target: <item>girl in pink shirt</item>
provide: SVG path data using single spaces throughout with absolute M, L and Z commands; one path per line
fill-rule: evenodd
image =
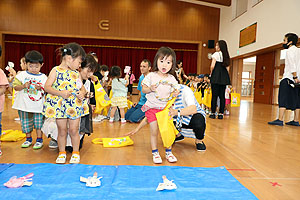
M 148 122 L 150 124 L 151 142 L 152 152 L 153 158 L 153 162 L 157 164 L 162 163 L 162 160 L 158 151 L 157 147 L 157 143 L 158 127 L 157 120 L 155 114 L 160 111 L 164 109 L 167 103 L 171 98 L 172 89 L 178 90 L 179 88 L 175 73 L 176 63 L 176 55 L 173 49 L 166 47 L 161 47 L 156 54 L 154 59 L 153 66 L 153 72 L 149 73 L 144 79 L 142 83 L 142 92 L 146 94 L 147 101 L 142 108 L 143 113 L 144 111 Z M 176 157 L 171 153 L 171 147 L 166 149 L 166 159 L 170 162 L 175 162 L 177 161 Z

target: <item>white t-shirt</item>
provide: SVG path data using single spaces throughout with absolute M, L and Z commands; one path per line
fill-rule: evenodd
M 15 109 L 27 112 L 36 113 L 42 113 L 44 101 L 45 98 L 43 96 L 40 100 L 36 101 L 32 101 L 29 97 L 29 95 L 37 99 L 41 96 L 41 92 L 35 89 L 35 85 L 36 83 L 40 84 L 43 88 L 48 77 L 44 74 L 42 73 L 37 74 L 33 74 L 26 71 L 22 71 L 16 75 L 16 79 L 22 83 L 23 84 L 30 81 L 30 79 L 33 83 L 31 84 L 29 89 L 26 88 L 18 92 L 15 97 L 14 103 L 12 107 L 14 109 Z M 28 96 L 28 92 L 29 90 L 29 94 Z
M 166 84 L 159 84 L 156 90 L 156 92 L 151 92 L 146 94 L 146 98 L 147 100 L 145 104 L 147 106 L 151 108 L 153 108 L 160 109 L 165 107 L 167 103 L 167 100 L 163 101 L 157 98 L 156 95 L 158 95 L 160 99 L 161 98 L 167 98 L 170 96 L 171 92 L 171 86 Z M 158 83 L 161 81 L 165 81 L 170 83 L 173 84 L 175 89 L 179 89 L 180 87 L 174 76 L 170 74 L 167 74 L 169 75 L 164 77 L 160 76 L 157 72 L 150 72 L 143 80 L 142 85 L 147 85 L 145 86 L 149 87 Z
M 223 62 L 223 56 L 221 51 L 217 52 L 216 52 L 212 55 L 212 59 L 213 58 L 218 62 Z
M 297 72 L 300 64 L 300 53 L 298 48 L 294 45 L 290 47 L 289 47 L 286 52 L 285 66 L 284 70 L 283 79 L 287 78 L 293 81 L 293 77 L 292 73 L 295 72 Z M 299 74 L 297 74 L 298 76 L 299 79 Z

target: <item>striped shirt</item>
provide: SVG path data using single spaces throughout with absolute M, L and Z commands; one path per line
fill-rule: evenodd
M 199 113 L 203 115 L 205 119 L 205 117 L 206 115 L 204 110 L 201 107 L 197 101 L 192 90 L 187 86 L 185 85 L 180 85 L 180 92 L 176 99 L 174 104 L 173 109 L 178 110 L 182 110 L 182 109 L 192 105 L 195 105 L 197 109 L 197 113 Z M 189 115 L 187 116 L 181 116 L 179 120 L 177 115 L 172 119 L 178 123 L 182 123 L 188 126 L 190 122 L 193 115 Z M 194 134 L 192 129 L 182 129 L 180 132 L 183 136 L 195 138 L 195 134 Z

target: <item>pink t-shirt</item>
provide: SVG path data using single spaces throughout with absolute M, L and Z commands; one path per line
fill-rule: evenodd
M 167 98 L 170 96 L 171 92 L 171 86 L 166 84 L 159 84 L 156 90 L 156 92 L 151 92 L 145 95 L 147 100 L 145 104 L 145 106 L 149 108 L 162 109 L 166 106 L 168 100 L 159 100 L 162 98 Z M 150 72 L 143 80 L 142 85 L 147 85 L 145 86 L 149 87 L 158 83 L 161 81 L 166 82 L 173 84 L 175 89 L 179 90 L 180 87 L 174 76 L 170 74 L 167 74 L 169 75 L 164 77 L 160 76 L 157 72 Z M 158 96 L 159 98 L 156 97 Z
M 6 76 L 2 69 L 0 69 L 0 86 L 3 86 L 8 87 L 9 82 L 8 81 Z M 0 112 L 3 112 L 4 110 L 5 96 L 4 94 L 0 96 Z

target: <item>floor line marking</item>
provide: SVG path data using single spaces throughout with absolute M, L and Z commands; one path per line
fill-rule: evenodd
M 250 168 L 254 169 L 259 173 L 265 177 L 269 177 L 267 176 L 262 172 L 258 170 L 250 164 L 240 157 L 235 153 L 233 152 L 227 147 L 220 143 L 212 137 L 208 135 L 205 136 L 208 137 L 214 141 L 216 143 L 222 147 L 230 153 L 236 157 L 247 165 L 251 167 Z
M 265 180 L 292 180 L 290 181 L 295 180 L 299 180 L 300 182 L 300 178 L 291 178 L 287 177 L 287 178 L 271 177 L 264 177 L 266 178 L 262 177 L 234 177 L 237 179 L 251 179 L 260 180 L 258 179 Z

